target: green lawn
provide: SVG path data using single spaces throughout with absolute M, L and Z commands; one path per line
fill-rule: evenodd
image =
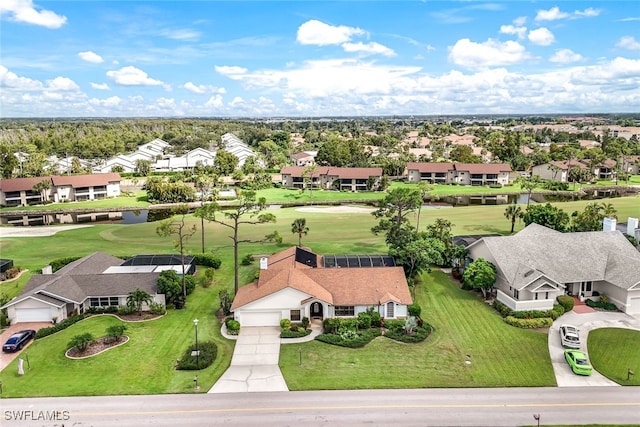
M 590 332 L 588 338 L 588 350 L 591 363 L 596 370 L 610 379 L 622 385 L 640 385 L 640 331 L 616 328 L 600 328 Z M 628 382 L 627 380 L 627 373 L 630 368 L 635 373 Z
M 113 316 L 95 316 L 82 321 L 54 335 L 37 340 L 26 350 L 32 369 L 27 369 L 24 376 L 17 375 L 17 361 L 12 362 L 0 375 L 3 386 L 3 397 L 67 396 L 80 395 L 147 394 L 193 392 L 193 375 L 198 375 L 201 391 L 206 392 L 229 365 L 235 342 L 224 339 L 220 334 L 220 325 L 212 314 L 219 287 L 207 289 L 197 288 L 194 294 L 190 296 L 186 310 L 172 310 L 163 318 L 147 322 L 127 323 L 125 334 L 131 338 L 128 343 L 93 357 L 81 360 L 70 360 L 64 356 L 66 345 L 74 335 L 89 332 L 96 337 L 104 336 L 106 327 L 121 322 Z M 199 318 L 198 335 L 199 342 L 213 340 L 218 344 L 218 357 L 212 366 L 199 371 L 177 371 L 173 369 L 176 359 L 182 356 L 187 347 L 195 342 L 195 332 L 192 320 Z
M 461 385 L 553 385 L 546 347 L 545 335 L 509 327 L 472 295 L 445 284 L 444 278 L 435 273 L 418 295 L 426 319 L 437 328 L 432 338 L 421 346 L 428 350 L 405 354 L 406 345 L 378 339 L 362 350 L 349 350 L 341 361 L 340 372 L 347 380 L 332 374 L 335 362 L 324 357 L 326 344 L 306 343 L 303 366 L 318 365 L 312 370 L 299 367 L 297 347 L 283 346 L 285 369 L 292 388 L 314 388 L 313 383 L 326 384 L 315 388 L 409 387 Z M 187 311 L 170 311 L 166 318 L 148 324 L 130 326 L 131 342 L 94 359 L 79 362 L 63 359 L 64 344 L 74 335 L 92 327 L 98 336 L 109 320 L 89 319 L 60 334 L 35 343 L 28 349 L 33 370 L 22 378 L 17 378 L 15 362 L 0 373 L 4 388 L 3 396 L 23 396 L 34 393 L 62 395 L 168 392 L 188 391 L 192 373 L 174 372 L 170 367 L 190 342 L 193 331 L 192 318 L 201 319 L 203 339 L 213 337 L 221 346 L 219 363 L 198 375 L 204 390 L 215 382 L 228 362 L 233 344 L 219 337 L 219 325 L 213 314 L 219 305 L 217 294 L 222 287 L 232 289 L 233 277 L 229 230 L 219 225 L 205 222 L 206 251 L 214 250 L 224 262 L 216 274 L 216 286 L 209 289 L 199 289 L 190 297 Z M 0 238 L 0 254 L 14 260 L 15 265 L 35 271 L 54 259 L 67 256 L 83 256 L 100 250 L 115 256 L 174 252 L 173 239 L 158 237 L 155 232 L 158 223 L 129 224 L 103 224 L 62 232 L 50 237 Z M 288 208 L 270 210 L 277 218 L 277 223 L 242 227 L 240 234 L 242 239 L 257 240 L 276 229 L 284 237 L 283 244 L 243 244 L 239 254 L 270 254 L 297 243 L 297 236 L 291 233 L 291 224 L 295 218 L 306 218 L 310 231 L 302 242 L 320 254 L 386 253 L 383 237 L 373 235 L 369 229 L 377 222 L 369 213 L 310 213 Z M 510 223 L 503 215 L 505 206 L 471 206 L 422 210 L 421 222 L 423 226 L 440 217 L 452 220 L 454 234 L 509 233 Z M 640 197 L 609 199 L 618 209 L 620 219 L 640 215 Z M 31 273 L 27 273 L 20 280 L 0 285 L 0 291 L 12 297 L 19 293 Z M 200 220 L 189 216 L 188 222 L 198 225 L 198 233 L 187 243 L 187 252 L 200 253 Z M 258 268 L 254 265 L 240 269 L 240 283 L 249 283 Z M 384 375 L 378 382 L 377 375 L 364 373 L 364 364 L 379 372 L 397 368 L 398 375 Z M 567 212 L 583 208 L 587 201 L 559 203 Z M 118 373 L 118 380 L 94 376 L 91 380 L 80 378 L 96 372 Z M 495 352 L 482 345 L 485 340 L 498 349 L 521 349 L 521 353 Z M 300 368 L 317 381 L 295 380 L 295 372 Z M 347 374 L 352 371 L 363 372 L 362 381 L 355 382 Z M 472 366 L 460 365 L 461 356 L 472 354 Z M 101 358 L 114 361 L 108 370 L 101 370 Z M 441 363 L 446 363 L 452 371 L 435 373 Z M 136 370 L 140 370 L 143 379 L 137 377 Z
M 351 349 L 315 342 L 281 345 L 280 366 L 290 390 L 325 389 L 455 387 L 555 386 L 555 380 L 548 351 L 546 333 L 524 330 L 508 326 L 490 307 L 471 293 L 463 291 L 444 274 L 439 271 L 423 275 L 423 281 L 418 287 L 417 300 L 422 308 L 422 317 L 436 328 L 434 334 L 425 342 L 418 344 L 402 344 L 380 336 L 362 349 Z M 472 364 L 465 364 L 468 354 Z

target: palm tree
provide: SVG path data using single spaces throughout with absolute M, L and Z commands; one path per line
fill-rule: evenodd
M 604 215 L 604 217 L 613 218 L 617 220 L 618 218 L 617 213 L 617 209 L 610 203 L 603 203 L 602 206 L 602 212 Z
M 419 227 L 421 211 L 424 201 L 424 200 L 427 195 L 433 188 L 432 186 L 427 183 L 429 182 L 421 181 L 422 182 L 418 183 L 418 187 L 422 201 L 418 209 L 418 215 L 416 227 L 416 231 L 419 231 Z
M 299 239 L 298 243 L 298 247 L 300 247 L 301 245 L 302 234 L 307 235 L 309 229 L 306 225 L 306 219 L 304 218 L 298 218 L 294 220 L 294 222 L 290 225 L 292 226 L 291 230 L 293 234 L 298 234 Z
M 150 304 L 153 300 L 150 294 L 138 288 L 134 289 L 136 290 L 130 292 L 127 297 L 127 308 L 134 309 L 138 312 L 141 317 L 142 314 L 142 305 L 145 303 Z
M 513 234 L 515 226 L 516 220 L 523 217 L 523 212 L 521 207 L 515 203 L 513 203 L 506 208 L 504 215 L 506 218 L 511 220 L 511 234 Z

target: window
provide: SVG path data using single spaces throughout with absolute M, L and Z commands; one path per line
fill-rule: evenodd
M 293 321 L 300 321 L 301 319 L 301 311 L 299 310 L 290 310 L 290 320 Z
M 90 298 L 90 307 L 97 307 L 118 306 L 119 304 L 119 298 L 117 297 L 92 297 L 94 298 Z
M 335 316 L 354 316 L 355 314 L 355 310 L 354 306 L 335 306 Z

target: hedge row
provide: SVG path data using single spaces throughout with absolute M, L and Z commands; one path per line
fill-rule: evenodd
M 213 364 L 217 356 L 217 345 L 213 342 L 206 341 L 198 344 L 199 356 L 192 356 L 192 352 L 196 350 L 195 344 L 189 347 L 185 352 L 182 358 L 178 360 L 176 369 L 181 370 L 196 370 L 203 369 Z
M 213 268 L 218 269 L 221 265 L 222 262 L 221 259 L 212 254 L 206 254 L 208 253 L 203 254 L 197 254 L 193 255 L 195 264 Z
M 307 336 L 311 333 L 311 329 L 298 328 L 296 331 L 290 330 L 282 330 L 280 334 L 280 338 L 299 338 Z
M 40 329 L 36 332 L 35 339 L 42 338 L 48 336 L 65 329 L 81 320 L 85 318 L 85 314 L 80 314 L 68 318 L 63 320 L 62 322 L 58 323 L 53 326 Z
M 337 334 L 324 334 L 318 335 L 315 339 L 322 342 L 349 348 L 359 348 L 363 347 L 377 337 L 381 335 L 381 330 L 378 328 L 372 328 L 372 329 L 361 331 L 353 338 L 349 339 L 345 339 L 341 336 Z
M 561 304 L 555 304 L 553 309 L 544 311 L 538 310 L 513 311 L 508 307 L 496 299 L 493 303 L 494 310 L 495 308 L 502 317 L 512 317 L 520 319 L 550 318 L 554 320 L 560 317 L 566 310 Z
M 508 316 L 503 319 L 509 325 L 517 327 L 526 329 L 531 328 L 543 328 L 550 327 L 553 323 L 553 319 L 549 317 L 537 318 L 526 319 L 522 319 L 511 316 Z
M 587 306 L 594 308 L 598 308 L 610 311 L 617 311 L 617 307 L 615 304 L 607 302 L 603 302 L 599 301 L 598 302 L 588 299 L 585 301 Z

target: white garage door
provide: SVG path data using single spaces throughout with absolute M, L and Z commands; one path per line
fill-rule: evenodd
M 23 308 L 21 309 L 16 309 L 16 323 L 33 322 L 39 322 L 44 321 L 49 322 L 52 320 L 50 308 Z
M 281 316 L 280 312 L 244 312 L 241 316 L 241 327 L 246 326 L 279 326 L 280 324 Z

